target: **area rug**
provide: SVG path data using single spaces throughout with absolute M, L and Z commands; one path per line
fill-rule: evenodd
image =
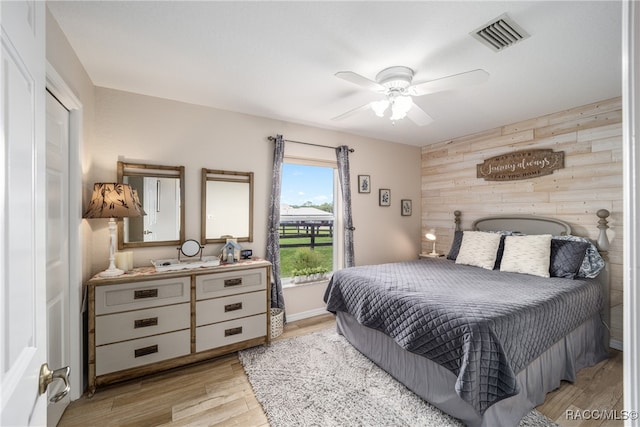
M 272 427 L 311 426 L 465 426 L 462 422 L 448 415 L 421 399 L 360 353 L 332 328 L 312 334 L 273 342 L 270 346 L 260 346 L 239 352 L 239 358 L 247 374 L 257 399 L 261 404 Z M 540 413 L 534 410 L 521 421 L 520 427 L 544 427 L 557 425 Z

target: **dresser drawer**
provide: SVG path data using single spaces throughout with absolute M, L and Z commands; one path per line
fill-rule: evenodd
M 96 338 L 96 345 L 100 345 L 133 339 L 175 331 L 190 328 L 190 303 L 184 303 L 182 304 L 159 307 L 134 311 L 98 316 L 95 321 Z
M 128 341 L 96 347 L 96 375 L 101 375 L 157 362 L 173 358 L 190 354 L 190 330 L 185 330 Z
M 196 327 L 196 350 L 198 352 L 239 342 L 267 335 L 266 324 L 266 314 L 262 314 L 253 316 L 205 326 Z
M 202 299 L 218 297 L 234 294 L 263 290 L 267 288 L 267 268 L 256 268 L 239 271 L 233 271 L 214 274 L 200 275 L 196 276 L 196 299 Z
M 181 303 L 190 301 L 190 276 L 167 279 L 163 279 L 111 285 L 100 286 L 96 286 L 95 291 L 95 311 L 96 315 L 112 313 L 130 310 L 135 310 L 165 305 Z
M 245 294 L 240 294 L 219 298 L 200 301 L 196 302 L 196 325 L 198 326 L 225 321 L 237 318 L 244 317 L 266 312 L 266 292 L 262 291 Z

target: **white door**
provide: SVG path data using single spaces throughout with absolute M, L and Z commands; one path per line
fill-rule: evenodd
M 143 180 L 144 189 L 143 206 L 144 211 L 147 213 L 143 218 L 144 227 L 143 236 L 144 242 L 152 242 L 158 240 L 157 217 L 157 204 L 159 200 L 159 194 L 157 190 L 161 185 L 160 181 L 155 178 L 145 178 Z
M 55 369 L 70 365 L 69 320 L 70 307 L 69 292 L 69 191 L 69 111 L 47 91 L 46 98 L 46 158 L 47 230 L 47 309 L 48 345 L 47 358 L 49 366 Z M 65 384 L 61 381 L 57 381 L 48 387 L 49 398 L 47 416 L 48 425 L 53 427 L 57 424 L 70 400 L 69 394 L 57 401 L 52 398 L 64 390 Z
M 39 374 L 46 359 L 46 292 L 45 141 L 44 111 L 45 77 L 45 2 L 26 1 L 4 2 L 0 4 L 1 45 L 0 66 L 0 162 L 2 166 L 0 177 L 0 267 L 1 286 L 0 293 L 0 384 L 1 393 L 0 425 L 15 425 L 22 426 L 46 424 L 46 396 L 39 392 Z

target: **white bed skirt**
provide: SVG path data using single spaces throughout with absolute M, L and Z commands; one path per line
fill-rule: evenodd
M 458 396 L 454 388 L 456 377 L 452 372 L 426 358 L 404 350 L 391 338 L 381 332 L 359 324 L 353 316 L 343 312 L 337 312 L 337 330 L 358 350 L 422 398 L 447 413 L 461 420 L 467 425 L 473 427 L 512 427 L 517 426 L 522 417 L 544 401 L 546 393 L 559 387 L 561 380 L 575 381 L 577 370 L 587 366 L 591 366 L 608 357 L 608 350 L 604 344 L 604 340 L 593 338 L 605 336 L 605 329 L 598 315 L 587 321 L 557 343 L 536 359 L 516 376 L 521 392 L 517 395 L 500 401 L 488 408 L 483 415 L 478 414 L 473 407 Z

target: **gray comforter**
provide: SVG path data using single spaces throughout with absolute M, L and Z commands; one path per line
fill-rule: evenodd
M 516 376 L 529 363 L 569 332 L 602 309 L 603 299 L 598 282 L 591 279 L 579 280 L 534 277 L 530 275 L 486 270 L 476 267 L 460 265 L 445 259 L 425 259 L 410 262 L 354 267 L 335 272 L 326 290 L 324 298 L 330 312 L 342 311 L 350 313 L 363 325 L 379 330 L 390 336 L 404 349 L 428 358 L 453 372 L 457 377 L 455 388 L 458 395 L 470 404 L 481 414 L 493 403 L 519 393 Z

